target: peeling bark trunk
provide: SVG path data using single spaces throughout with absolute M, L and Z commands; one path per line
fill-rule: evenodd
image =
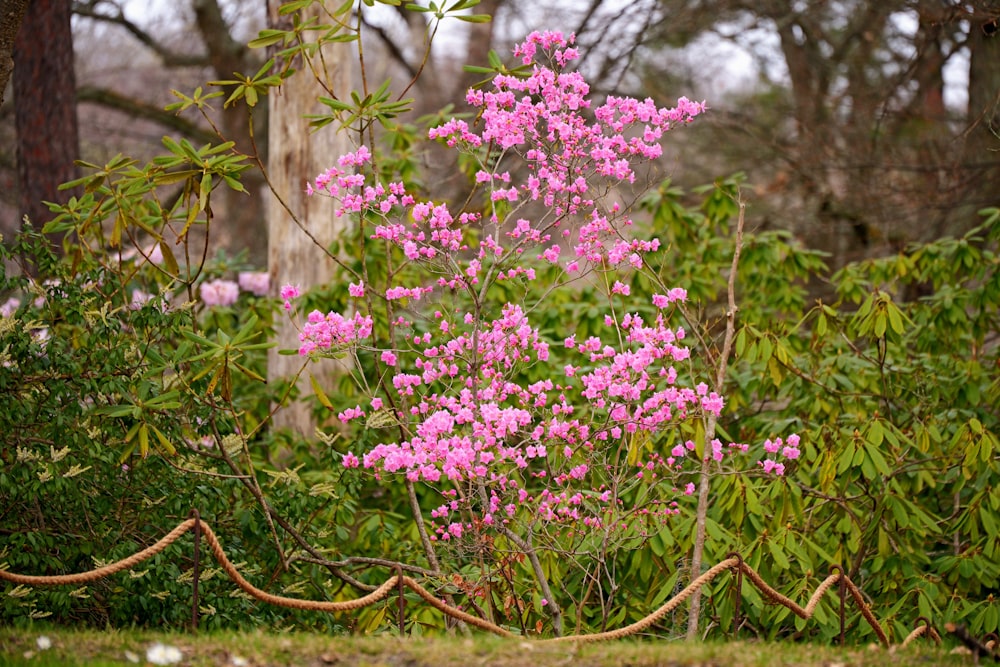
M 323 108 L 317 101 L 317 96 L 329 94 L 311 75 L 307 68 L 297 67 L 299 71 L 269 95 L 269 130 L 268 173 L 275 195 L 268 199 L 268 263 L 272 289 L 276 291 L 286 284 L 297 284 L 304 292 L 311 287 L 329 282 L 333 275 L 333 262 L 324 250 L 345 231 L 346 219 L 334 217 L 335 202 L 327 197 L 306 197 L 305 190 L 306 182 L 334 164 L 336 157 L 350 150 L 345 133 L 337 133 L 332 125 L 313 135 L 305 114 L 320 113 Z M 278 347 L 269 351 L 268 376 L 270 380 L 291 379 L 300 371 L 304 362 L 299 356 L 278 355 L 278 349 L 298 349 L 298 331 L 291 322 L 279 316 L 275 322 Z M 327 83 L 338 96 L 346 96 L 351 87 L 352 53 L 348 44 L 330 44 L 322 49 L 331 79 Z M 300 399 L 277 411 L 272 425 L 277 428 L 289 428 L 310 437 L 316 428 L 308 400 Z M 312 395 L 308 374 L 312 373 L 322 387 L 331 388 L 337 375 L 333 362 L 310 367 L 297 381 L 300 397 Z M 268 0 L 272 26 L 277 23 L 278 0 Z

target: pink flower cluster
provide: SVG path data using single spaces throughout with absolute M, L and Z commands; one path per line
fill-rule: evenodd
M 446 501 L 432 512 L 437 540 L 458 540 L 485 527 L 508 524 L 520 516 L 574 529 L 625 525 L 623 515 L 661 520 L 677 512 L 675 497 L 695 491 L 677 480 L 695 447 L 691 442 L 673 446 L 676 422 L 722 412 L 724 399 L 705 385 L 686 382 L 679 371 L 690 357 L 683 328 L 668 325 L 674 306 L 688 298 L 684 288 L 663 289 L 652 297 L 654 315 L 614 311 L 605 318 L 605 330 L 578 342 L 573 334 L 554 346 L 532 320 L 531 307 L 491 296 L 499 280 L 536 280 L 536 267 L 560 264 L 567 253 L 566 273 L 639 271 L 646 266 L 646 255 L 660 251 L 658 239 L 634 239 L 628 232 L 632 223 L 619 203 L 604 201 L 617 183 L 635 181 L 635 163 L 660 157 L 662 133 L 701 114 L 706 106 L 681 98 L 674 108 L 659 108 L 650 100 L 611 97 L 592 111 L 588 85 L 581 74 L 564 70 L 578 56 L 571 36 L 533 32 L 514 52 L 532 70 L 527 76 L 497 75 L 490 91 L 469 90 L 466 100 L 480 110 L 478 127 L 456 118 L 431 129 L 428 135 L 477 159 L 476 186 L 485 189 L 484 212 L 454 211 L 445 203 L 417 200 L 401 182 L 384 183 L 373 176 L 368 149 L 362 146 L 315 179 L 307 190 L 339 200 L 338 215 L 355 214 L 372 229 L 367 238 L 385 244 L 394 257 L 395 282 L 383 285 L 352 283 L 347 292 L 354 299 L 381 297 L 392 327 L 389 340 L 379 340 L 371 317 L 314 311 L 302 329 L 300 355 L 359 347 L 363 340 L 377 356 L 381 376 L 370 405 L 375 412 L 390 404 L 399 429 L 379 431 L 383 441 L 368 450 L 346 453 L 342 465 L 433 485 Z M 648 457 L 635 475 L 625 472 L 621 453 L 639 441 L 664 451 Z M 749 448 L 714 441 L 704 457 L 716 461 Z M 608 292 L 618 302 L 632 296 L 628 281 L 610 278 Z M 643 508 L 623 507 L 623 494 L 642 485 Z M 337 413 L 345 424 L 368 416 L 360 404 Z M 288 310 L 299 291 L 288 286 L 280 291 Z
M 314 309 L 307 317 L 307 322 L 302 328 L 299 335 L 300 343 L 299 354 L 304 357 L 317 351 L 329 350 L 334 353 L 354 346 L 371 335 L 373 324 L 373 318 L 356 313 L 349 318 L 334 312 L 324 314 Z
M 239 272 L 237 281 L 218 279 L 203 282 L 199 287 L 199 295 L 207 307 L 221 307 L 230 306 L 236 303 L 241 291 L 248 292 L 258 296 L 266 296 L 269 290 L 269 275 L 265 272 Z
M 266 272 L 252 272 L 246 271 L 238 273 L 238 284 L 241 290 L 252 293 L 256 296 L 261 297 L 267 296 L 270 288 L 270 275 Z
M 235 304 L 238 299 L 240 290 L 238 284 L 230 280 L 216 279 L 217 280 L 207 281 L 202 283 L 199 288 L 199 293 L 203 302 L 209 307 L 222 306 L 229 306 Z
M 560 246 L 550 243 L 556 230 L 565 238 L 575 233 L 565 223 L 566 216 L 582 215 L 587 221 L 578 227 L 572 248 L 576 258 L 567 264 L 567 272 L 579 271 L 581 262 L 596 266 L 643 266 L 643 255 L 659 250 L 659 240 L 624 239 L 620 230 L 632 224 L 616 202 L 604 207 L 595 193 L 606 193 L 610 183 L 635 180 L 632 162 L 659 158 L 661 134 L 674 125 L 685 124 L 704 111 L 705 105 L 681 98 L 675 108 L 659 108 L 650 99 L 610 98 L 590 114 L 589 87 L 580 73 L 535 65 L 529 77 L 495 76 L 492 91 L 469 90 L 466 100 L 481 110 L 482 128 L 475 133 L 464 120 L 452 119 L 430 130 L 428 136 L 472 153 L 487 144 L 496 147 L 500 154 L 476 173 L 476 182 L 490 187 L 491 215 L 485 221 L 499 232 L 482 235 L 475 264 L 437 279 L 437 287 L 455 289 L 479 284 L 485 263 L 490 260 L 501 269 L 489 274 L 494 280 L 527 275 L 534 270 L 517 264 L 531 244 L 542 248 L 535 253 L 554 263 L 560 259 Z M 318 176 L 306 190 L 339 199 L 338 215 L 363 212 L 387 219 L 376 227 L 371 238 L 384 240 L 398 247 L 407 261 L 431 260 L 470 250 L 465 231 L 470 224 L 483 222 L 476 213 L 453 214 L 445 203 L 416 201 L 401 182 L 370 182 L 368 176 L 347 169 L 366 165 L 372 157 L 365 146 L 340 158 L 339 165 Z M 548 32 L 531 34 L 515 51 L 526 60 L 545 54 L 560 69 L 577 57 L 571 38 Z M 527 200 L 543 203 L 549 213 L 534 221 L 505 219 L 501 204 L 516 205 Z M 514 158 L 525 163 L 528 173 L 523 183 L 512 183 L 510 171 L 502 166 Z M 387 298 L 400 298 L 402 287 L 394 285 Z M 508 248 L 501 243 L 503 236 L 513 242 Z M 411 286 L 404 296 L 416 297 Z
M 763 448 L 770 456 L 758 462 L 758 465 L 762 468 L 765 473 L 779 475 L 783 475 L 785 471 L 785 465 L 775 459 L 779 456 L 788 460 L 794 460 L 798 459 L 801 453 L 799 448 L 800 440 L 798 434 L 790 434 L 784 442 L 781 437 L 774 440 L 768 439 L 764 442 Z

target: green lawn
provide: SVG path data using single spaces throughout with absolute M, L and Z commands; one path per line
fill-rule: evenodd
M 137 631 L 71 631 L 51 628 L 30 630 L 0 628 L 0 665 L 25 665 L 48 667 L 71 665 L 148 665 L 147 650 L 157 642 L 180 650 L 182 657 L 180 666 L 261 667 L 293 666 L 298 667 L 373 667 L 377 666 L 438 667 L 466 665 L 547 667 L 551 666 L 771 667 L 778 665 L 820 667 L 973 665 L 971 655 L 951 655 L 949 645 L 941 648 L 920 640 L 903 649 L 885 650 L 873 647 L 840 648 L 793 643 L 760 643 L 749 641 L 700 644 L 650 640 L 579 645 L 534 643 L 530 640 L 507 640 L 478 634 L 472 638 L 433 639 L 401 638 L 392 636 L 331 638 L 314 634 L 266 634 L 262 633 L 172 634 Z M 48 638 L 52 647 L 40 651 L 36 640 L 42 635 Z

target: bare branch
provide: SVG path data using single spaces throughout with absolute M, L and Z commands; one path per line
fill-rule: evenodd
M 125 17 L 120 7 L 116 6 L 118 15 L 112 15 L 98 12 L 91 3 L 85 4 L 74 4 L 73 11 L 76 15 L 120 26 L 126 30 L 138 41 L 158 55 L 165 67 L 203 67 L 210 64 L 209 56 L 205 55 L 195 55 L 175 53 L 156 40 L 142 28 Z
M 735 323 L 738 306 L 736 302 L 736 282 L 744 234 L 746 204 L 741 195 L 737 199 L 739 211 L 734 250 L 727 287 L 728 305 L 726 313 L 726 326 L 722 348 L 715 360 L 716 375 L 714 389 L 720 395 L 724 394 L 728 362 L 732 351 L 736 328 Z M 692 580 L 700 576 L 702 561 L 706 538 L 706 528 L 710 486 L 711 443 L 715 436 L 717 421 L 717 414 L 709 413 L 705 427 L 704 450 L 700 474 L 695 541 L 692 551 L 690 576 Z M 689 642 L 697 639 L 701 605 L 701 589 L 696 589 L 690 599 L 688 624 L 686 636 Z
M 371 23 L 362 12 L 362 21 L 364 26 L 379 36 L 389 53 L 396 62 L 405 69 L 410 78 L 415 78 L 418 74 L 417 70 L 406 58 L 398 46 L 396 42 L 387 32 L 384 27 Z
M 244 44 L 234 39 L 224 18 L 217 0 L 194 0 L 192 4 L 195 12 L 197 26 L 208 51 L 208 57 L 211 65 L 218 77 L 227 77 L 236 72 L 241 72 L 246 69 L 247 49 Z
M 333 561 L 317 558 L 302 556 L 292 556 L 289 562 L 299 561 L 308 562 L 326 567 L 339 568 L 345 568 L 359 565 L 385 567 L 392 569 L 398 568 L 404 571 L 427 577 L 438 577 L 440 573 L 424 568 L 397 561 L 381 558 L 351 556 L 341 560 Z
M 134 118 L 150 120 L 184 135 L 201 143 L 208 143 L 218 141 L 218 137 L 213 133 L 188 120 L 166 111 L 160 107 L 141 100 L 125 96 L 115 91 L 93 86 L 84 86 L 77 89 L 77 102 L 89 102 L 125 113 Z

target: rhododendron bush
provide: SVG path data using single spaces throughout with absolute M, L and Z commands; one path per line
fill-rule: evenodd
M 399 568 L 451 603 L 522 634 L 601 631 L 642 619 L 703 570 L 736 551 L 782 594 L 801 601 L 836 563 L 858 584 L 896 640 L 909 633 L 916 617 L 953 619 L 979 635 L 996 629 L 1000 605 L 990 594 L 1000 573 L 1000 413 L 996 333 L 1000 328 L 1000 209 L 986 209 L 980 228 L 830 272 L 819 251 L 805 249 L 788 233 L 761 227 L 741 193 L 742 174 L 685 192 L 668 178 L 676 129 L 700 121 L 706 106 L 682 98 L 667 109 L 650 100 L 594 96 L 579 71 L 572 37 L 535 32 L 516 48 L 511 66 L 491 53 L 488 79 L 467 92 L 465 113 L 399 121 L 412 105 L 388 85 L 318 100 L 332 112 L 299 120 L 354 142 L 315 174 L 293 169 L 318 206 L 283 208 L 314 243 L 317 223 L 343 230 L 321 257 L 336 267 L 336 279 L 295 286 L 277 262 L 265 272 L 223 252 L 212 259 L 192 232 L 228 221 L 210 205 L 217 188 L 240 189 L 247 168 L 267 172 L 260 154 L 245 155 L 222 135 L 215 145 L 164 138 L 165 153 L 144 164 L 120 155 L 102 165 L 82 164 L 81 195 L 53 208 L 53 219 L 0 245 L 0 428 L 7 438 L 0 463 L 3 557 L 11 571 L 47 575 L 84 571 L 154 543 L 196 507 L 250 581 L 292 596 L 346 601 L 375 588 Z M 189 625 L 190 551 L 182 539 L 148 572 L 95 584 L 87 595 L 52 587 L 0 596 L 2 622 Z M 281 49 L 252 79 L 209 83 L 226 91 L 179 93 L 171 111 L 205 116 L 206 126 L 219 127 L 210 99 L 253 106 L 297 76 L 312 77 L 324 68 L 311 36 L 364 49 L 352 3 L 326 8 L 333 23 L 322 27 L 303 15 L 319 3 L 292 2 L 281 8 L 291 27 L 265 30 L 250 46 Z M 695 595 L 654 629 L 670 636 L 727 636 L 739 611 L 741 632 L 772 639 L 787 634 L 833 640 L 837 599 L 826 597 L 808 626 L 744 585 L 742 601 L 725 576 L 708 587 L 700 619 Z M 384 630 L 395 601 L 322 617 L 234 597 L 227 578 L 205 577 L 198 593 L 205 627 L 291 627 L 335 633 Z M 305 379 L 272 371 L 267 352 L 292 324 L 300 338 L 286 353 Z M 429 606 L 409 605 L 406 632 L 444 631 L 450 622 Z M 468 12 L 476 0 L 456 0 L 445 9 L 413 6 L 436 27 L 441 20 L 485 20 Z M 846 628 L 858 641 L 870 641 L 868 623 L 848 612 Z M 280 426 L 311 409 L 319 425 Z M 64 233 L 63 256 L 44 236 Z
M 746 454 L 749 445 L 695 437 L 691 424 L 722 412 L 724 398 L 693 376 L 691 346 L 680 316 L 687 294 L 683 287 L 659 283 L 658 266 L 671 260 L 658 238 L 639 238 L 622 193 L 642 189 L 645 176 L 638 166 L 661 157 L 664 133 L 694 121 L 706 107 L 682 97 L 673 108 L 658 107 L 652 100 L 612 97 L 596 105 L 583 75 L 568 68 L 577 56 L 572 36 L 535 32 L 513 50 L 524 66 L 518 74 L 496 74 L 488 90 L 469 89 L 466 100 L 478 113 L 473 123 L 456 117 L 431 129 L 429 135 L 474 163 L 474 191 L 459 205 L 426 199 L 379 170 L 377 156 L 363 144 L 309 184 L 311 195 L 335 198 L 338 216 L 357 216 L 364 244 L 379 247 L 381 267 L 367 260 L 344 287 L 351 299 L 345 312 L 296 312 L 297 286 L 287 286 L 282 294 L 301 327 L 299 354 L 317 360 L 351 355 L 366 401 L 338 412 L 336 418 L 355 433 L 376 431 L 373 447 L 347 450 L 341 463 L 384 481 L 398 476 L 436 491 L 439 500 L 430 512 L 431 542 L 452 543 L 459 550 L 496 539 L 529 557 L 549 610 L 558 609 L 535 552 L 547 548 L 585 560 L 658 532 L 692 489 L 702 456 L 722 463 L 727 453 Z M 536 315 L 547 307 L 555 291 L 579 292 L 582 285 L 597 289 L 604 310 L 602 334 L 579 337 L 571 319 L 563 332 L 540 331 Z M 781 475 L 785 461 L 798 458 L 798 436 L 767 442 L 755 470 Z M 640 273 L 659 286 L 648 300 L 633 299 L 628 281 Z M 751 465 L 742 455 L 737 466 Z

